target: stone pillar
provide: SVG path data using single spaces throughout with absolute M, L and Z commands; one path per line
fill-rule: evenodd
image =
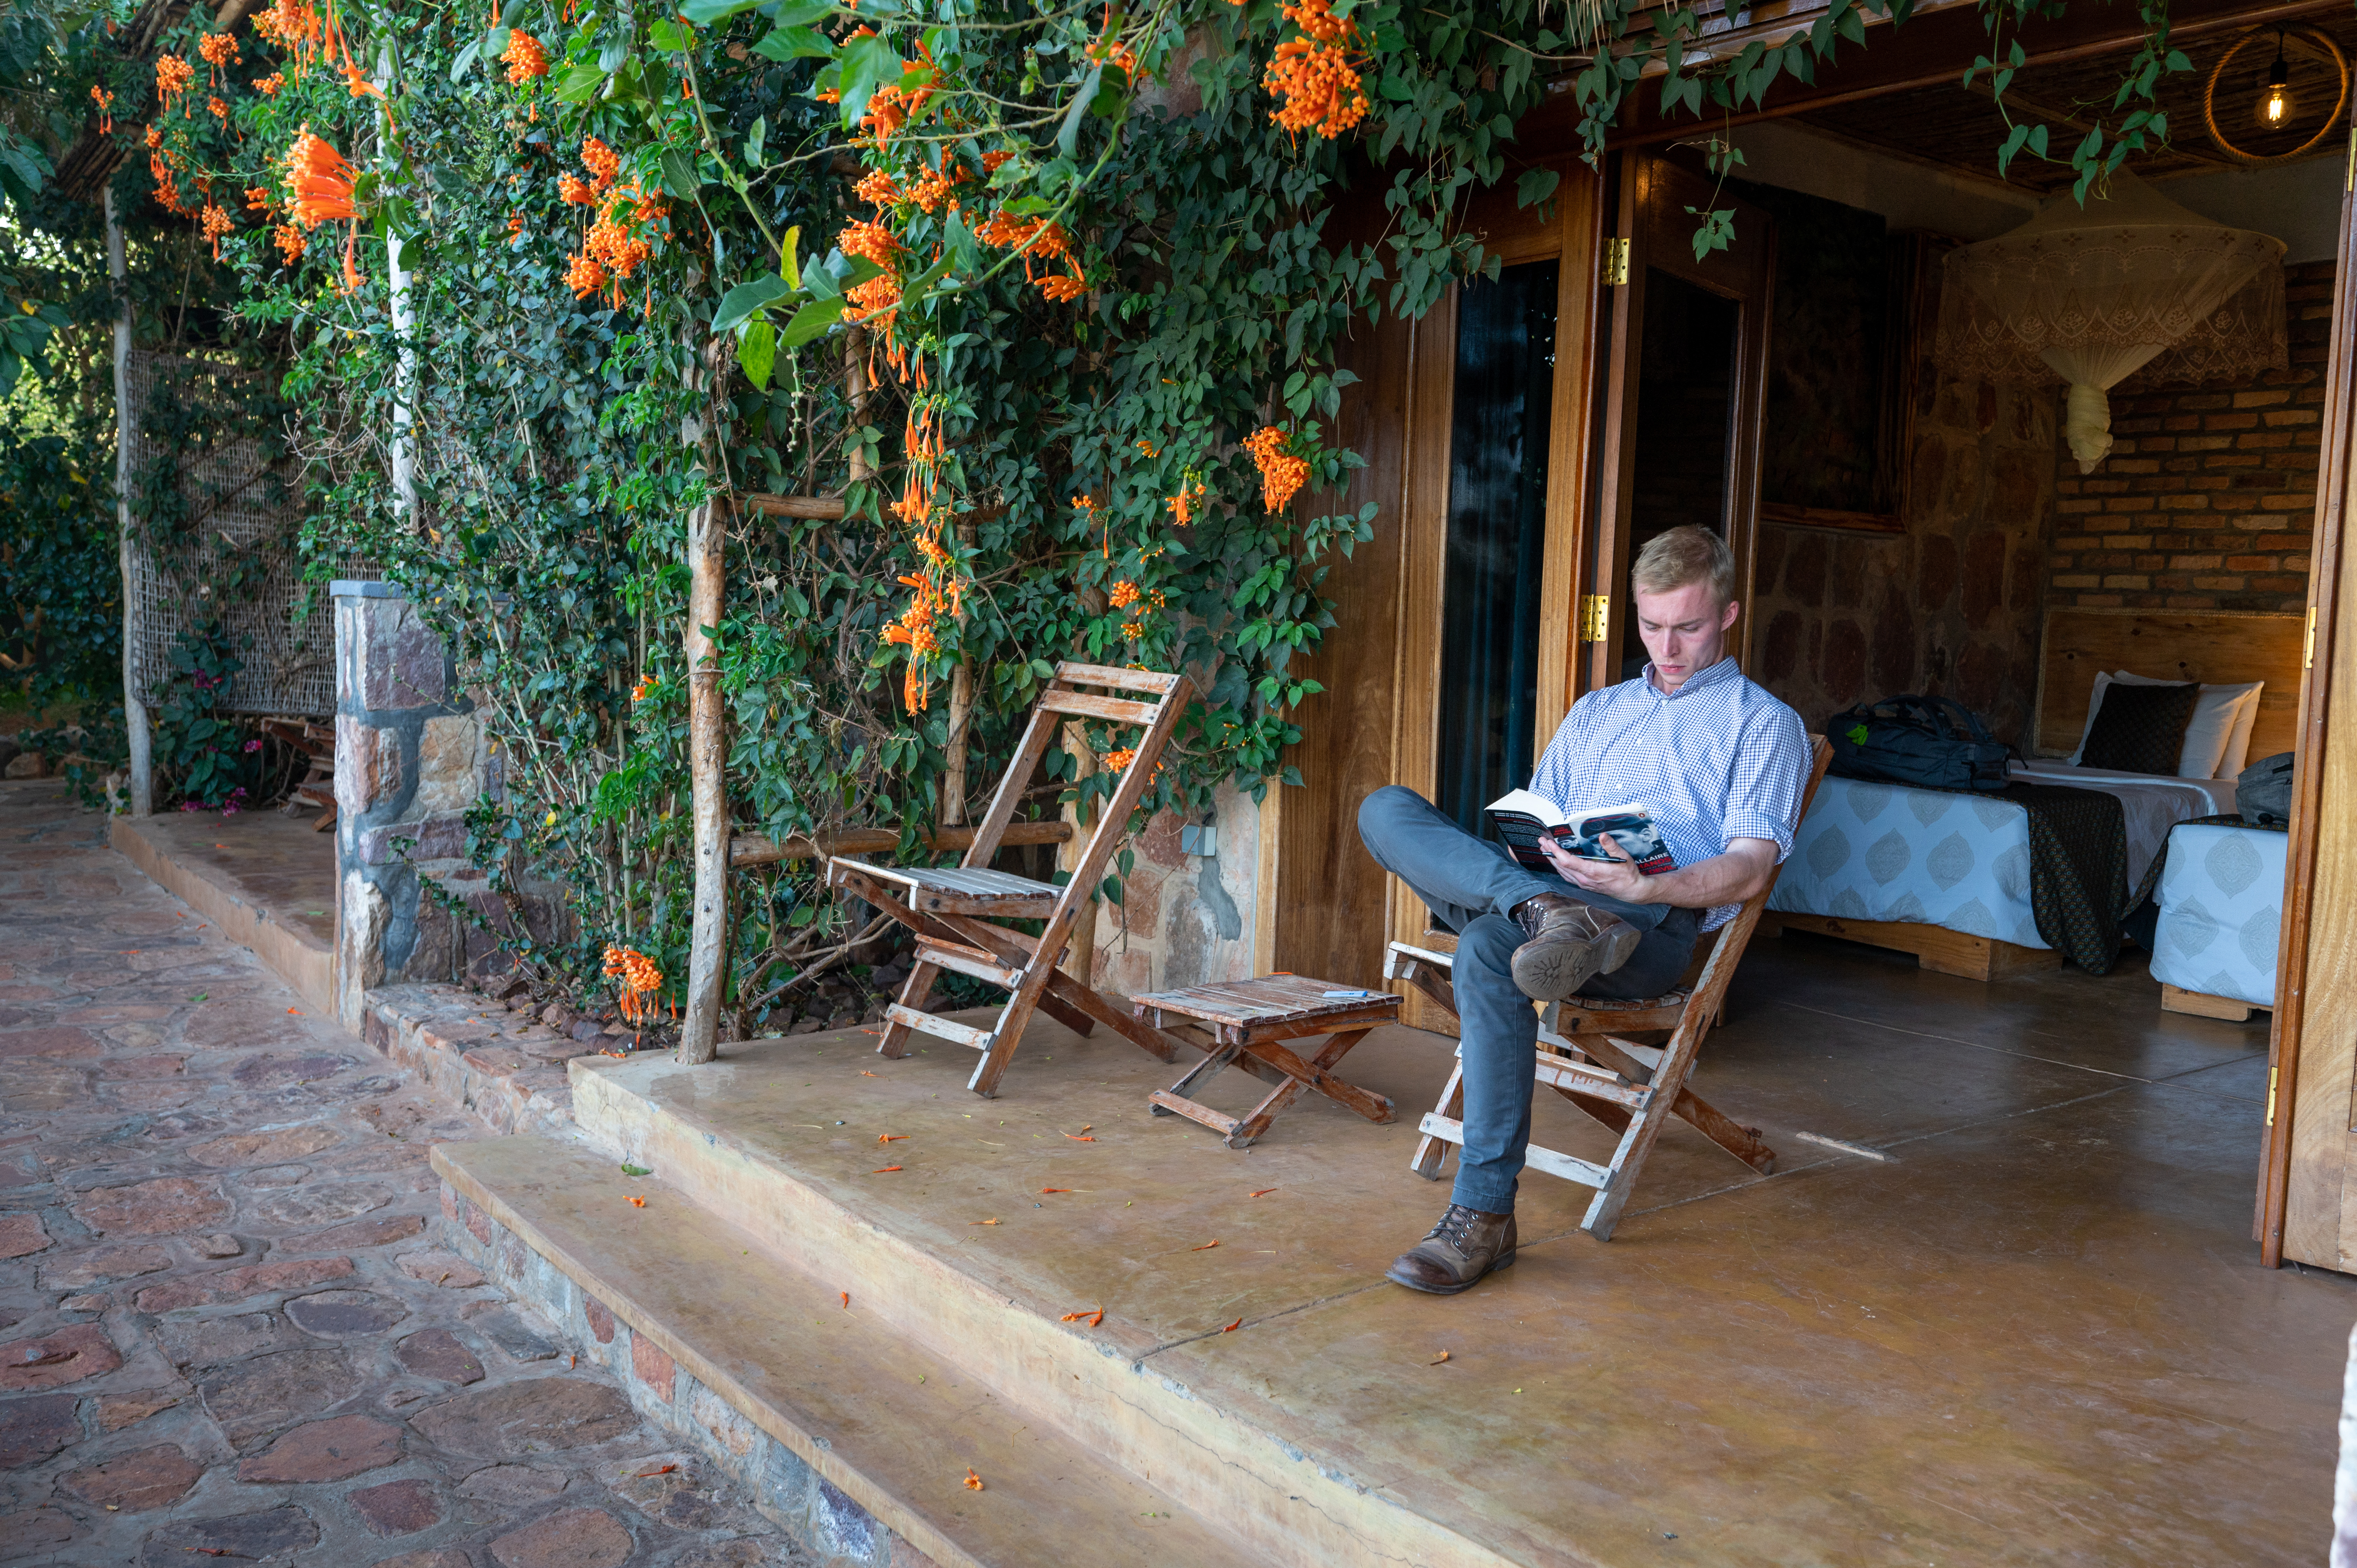
M 468 955 L 464 930 L 421 893 L 420 874 L 456 873 L 470 894 L 479 890 L 481 878 L 465 876 L 466 813 L 489 784 L 482 730 L 442 639 L 420 619 L 397 588 L 378 582 L 333 582 L 337 687 L 335 793 L 339 897 L 334 983 L 339 1020 L 354 1032 L 361 1030 L 365 992 L 393 980 L 456 979 Z

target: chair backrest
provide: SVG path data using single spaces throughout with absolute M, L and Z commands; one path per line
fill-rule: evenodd
M 1740 906 L 1737 915 L 1716 933 L 1719 940 L 1693 984 L 1693 997 L 1699 998 L 1710 993 L 1709 1004 L 1703 1016 L 1716 1016 L 1719 999 L 1777 883 L 1781 862 L 1772 868 L 1765 886 Z M 1808 813 L 1833 753 L 1825 736 L 1812 735 L 1812 764 L 1793 826 L 1796 832 Z
M 1110 823 L 1125 824 L 1194 689 L 1187 677 L 1179 673 L 1062 661 L 1038 700 L 1021 741 L 961 865 L 968 868 L 988 866 L 1041 757 L 1051 744 L 1061 715 L 1140 727 L 1144 732 L 1123 769 L 1109 807 L 1098 821 L 1099 832 Z M 1145 702 L 1079 690 L 1085 686 L 1155 693 L 1157 701 Z

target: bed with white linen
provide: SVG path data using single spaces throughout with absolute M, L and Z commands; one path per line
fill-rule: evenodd
M 2159 908 L 2150 973 L 2165 986 L 2163 1005 L 2170 1010 L 2235 1018 L 2248 1017 L 2249 1009 L 2275 1007 L 2276 970 L 2289 836 L 2284 832 L 2228 824 L 2185 823 L 2174 829 L 2155 897 Z
M 2015 781 L 2104 790 L 2123 803 L 2127 887 L 2136 888 L 2177 823 L 2233 811 L 2235 777 L 2248 761 L 2290 748 L 2298 695 L 2302 617 L 2198 612 L 2172 613 L 2061 609 L 2049 613 L 2044 635 L 2033 757 L 2012 768 Z M 2060 960 L 2038 931 L 2032 903 L 2029 816 L 2018 801 L 1828 776 L 1800 831 L 1767 908 L 1787 925 L 1916 953 L 1926 967 L 1989 980 L 2012 968 L 2050 967 Z M 2178 760 L 2178 778 L 2078 766 L 2104 686 L 2198 682 L 2202 688 Z

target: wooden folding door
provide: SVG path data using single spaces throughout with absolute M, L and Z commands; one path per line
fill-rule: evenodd
M 1622 681 L 1642 660 L 1626 590 L 1631 558 L 1648 538 L 1680 523 L 1699 522 L 1721 531 L 1737 557 L 1738 600 L 1749 606 L 1758 512 L 1760 448 L 1775 238 L 1772 219 L 1687 166 L 1651 155 L 1629 154 L 1623 166 L 1614 239 L 1606 243 L 1609 333 L 1597 451 L 1596 535 L 1586 558 L 1592 571 L 1582 628 L 1587 656 L 1582 690 Z M 1733 211 L 1732 243 L 1697 257 L 1693 241 L 1703 212 Z M 1743 657 L 1752 619 L 1747 613 L 1731 634 L 1731 650 Z

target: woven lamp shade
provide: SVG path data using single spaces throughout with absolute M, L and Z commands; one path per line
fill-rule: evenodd
M 2133 376 L 2139 384 L 2237 380 L 2287 364 L 2280 240 L 2201 219 L 2126 173 L 2114 177 L 2110 197 L 2080 206 L 2069 196 L 2058 197 L 2021 227 L 1995 239 L 1957 249 L 1945 261 L 1934 360 L 1953 375 L 1996 381 L 2069 386 L 2064 429 L 2082 472 L 2091 471 L 2112 448 L 2108 392 Z

